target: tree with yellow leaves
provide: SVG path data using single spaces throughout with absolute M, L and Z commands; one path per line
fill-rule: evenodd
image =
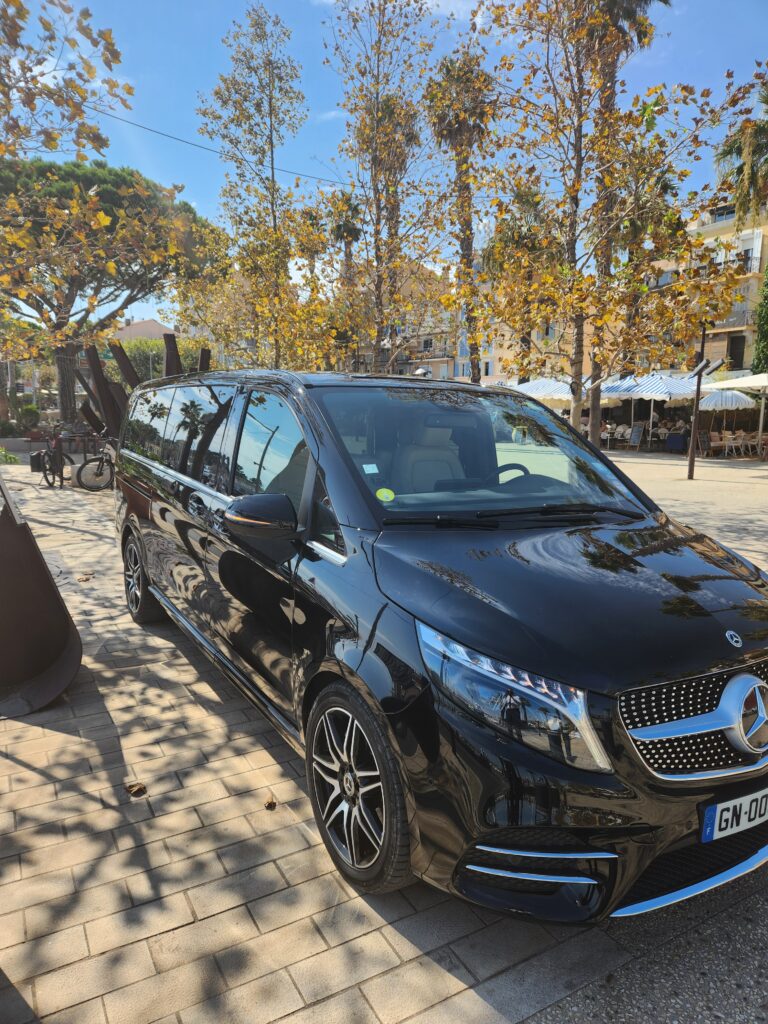
M 276 161 L 279 148 L 298 131 L 306 116 L 306 102 L 299 86 L 301 68 L 289 52 L 290 32 L 281 19 L 257 2 L 248 6 L 243 24 L 236 22 L 224 40 L 230 56 L 230 66 L 208 98 L 204 98 L 198 111 L 203 119 L 202 133 L 220 144 L 223 156 L 233 166 L 222 194 L 224 212 L 229 223 L 225 274 L 226 290 L 233 301 L 228 303 L 229 341 L 256 365 L 280 368 L 315 361 L 318 348 L 331 344 L 323 316 L 317 268 L 325 247 L 323 217 L 311 204 L 302 205 L 293 191 L 278 182 Z M 204 286 L 190 288 L 184 282 L 178 293 L 182 309 L 210 310 L 212 295 Z M 297 260 L 307 275 L 306 283 L 296 279 Z M 237 341 L 231 331 L 237 324 L 248 329 Z
M 424 105 L 420 102 L 434 35 L 428 31 L 431 8 L 429 0 L 337 0 L 331 27 L 331 59 L 341 76 L 344 89 L 342 106 L 348 115 L 347 130 L 340 150 L 351 165 L 355 204 L 360 213 L 360 267 L 358 286 L 368 291 L 373 322 L 370 337 L 373 370 L 380 370 L 390 363 L 410 304 L 406 297 L 409 280 L 420 273 L 425 261 L 437 259 L 443 241 L 439 231 L 440 198 L 429 176 L 432 171 L 428 148 L 429 131 L 423 119 Z
M 713 319 L 734 300 L 736 281 L 726 254 L 707 249 L 686 226 L 717 197 L 712 190 L 685 191 L 691 167 L 711 145 L 714 131 L 744 115 L 752 84 L 736 87 L 729 76 L 723 100 L 715 103 L 709 88 L 697 92 L 691 85 L 654 87 L 647 94 L 613 105 L 604 103 L 607 67 L 618 76 L 631 51 L 605 0 L 484 0 L 485 25 L 498 39 L 512 42 L 502 49 L 497 72 L 501 90 L 500 141 L 504 158 L 492 180 L 501 217 L 514 214 L 515 196 L 536 194 L 539 203 L 538 246 L 512 244 L 507 250 L 503 272 L 486 292 L 490 315 L 520 337 L 534 324 L 540 337 L 526 350 L 518 345 L 511 351 L 513 365 L 537 359 L 566 372 L 572 383 L 571 423 L 580 424 L 585 353 L 591 347 L 593 360 L 603 374 L 635 365 L 683 358 L 698 335 L 702 319 Z M 669 286 L 659 287 L 662 267 L 672 268 Z M 608 260 L 603 260 L 606 236 L 612 240 Z
M 165 189 L 128 168 L 109 168 L 102 160 L 92 164 L 12 160 L 0 166 L 0 224 L 4 225 L 0 255 L 0 292 L 8 315 L 15 321 L 15 352 L 4 352 L 6 358 L 34 355 L 41 342 L 54 348 L 59 382 L 60 417 L 72 423 L 76 417 L 74 382 L 76 350 L 81 343 L 101 340 L 129 306 L 158 292 L 183 257 L 192 257 L 189 229 L 196 216 L 190 206 L 176 202 L 177 189 Z
M 89 150 L 102 153 L 108 142 L 97 122 L 98 110 L 120 105 L 127 108 L 132 87 L 113 76 L 121 57 L 109 28 L 94 28 L 88 8 L 77 10 L 65 0 L 41 0 L 34 14 L 21 0 L 10 0 L 0 5 L 0 157 L 12 161 L 59 150 L 74 154 L 77 161 L 85 161 Z M 7 188 L 7 175 L 13 175 L 13 165 L 3 166 L 6 183 L 0 203 L 0 342 L 5 357 L 30 355 L 36 347 L 35 334 L 25 326 L 26 318 L 17 319 L 17 311 L 32 309 L 27 305 L 37 254 L 50 264 L 55 259 L 76 261 L 78 239 L 74 233 L 61 232 L 66 215 L 53 196 L 43 197 L 41 184 L 15 193 Z M 71 364 L 66 374 L 64 405 L 73 413 Z M 41 230 L 50 212 L 48 231 Z M 56 255 L 57 240 L 61 240 L 62 250 Z M 75 356 L 70 351 L 66 361 L 70 364 Z M 81 203 L 94 205 L 90 198 Z M 37 250 L 44 244 L 45 254 Z
M 88 149 L 102 153 L 108 142 L 95 122 L 93 109 L 119 103 L 125 106 L 133 90 L 129 84 L 120 82 L 112 75 L 121 58 L 110 29 L 97 29 L 92 26 L 90 12 L 85 8 L 78 11 L 64 0 L 41 0 L 35 17 L 21 0 L 6 0 L 0 7 L 0 157 L 21 157 L 63 149 L 73 151 L 78 159 L 85 159 Z

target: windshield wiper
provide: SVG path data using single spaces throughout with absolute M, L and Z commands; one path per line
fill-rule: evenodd
M 491 518 L 491 514 L 487 517 L 483 516 L 486 522 L 478 522 L 479 514 L 468 517 L 464 517 L 447 514 L 436 513 L 432 515 L 398 516 L 387 516 L 382 519 L 383 525 L 431 525 L 448 528 L 495 529 L 499 527 L 499 522 Z
M 521 516 L 563 518 L 574 516 L 578 517 L 593 516 L 601 512 L 613 513 L 632 520 L 637 521 L 644 519 L 648 513 L 622 507 L 617 507 L 605 504 L 577 503 L 535 506 L 506 509 L 494 509 L 482 510 L 476 513 L 478 519 L 494 517 Z

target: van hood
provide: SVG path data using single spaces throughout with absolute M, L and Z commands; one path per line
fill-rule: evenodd
M 613 695 L 631 687 L 743 666 L 768 655 L 768 579 L 749 563 L 707 537 L 660 514 L 638 523 L 561 526 L 546 524 L 528 529 L 467 530 L 413 526 L 385 529 L 374 543 L 374 563 L 379 587 L 388 598 L 420 620 L 457 641 L 514 666 L 585 689 Z M 731 630 L 743 639 L 738 649 L 725 636 Z

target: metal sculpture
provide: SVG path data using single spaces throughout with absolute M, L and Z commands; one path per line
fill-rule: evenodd
M 0 640 L 0 715 L 14 718 L 28 714 L 48 704 L 72 682 L 81 664 L 82 650 L 80 636 L 33 535 L 0 476 Z

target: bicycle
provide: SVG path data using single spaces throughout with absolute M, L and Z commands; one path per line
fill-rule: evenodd
M 77 469 L 76 478 L 79 486 L 89 491 L 96 492 L 113 487 L 114 481 L 114 460 L 113 456 L 114 444 L 112 439 L 107 438 L 104 446 L 97 455 L 84 461 Z
M 47 485 L 53 489 L 58 476 L 60 488 L 64 487 L 64 462 L 74 467 L 74 459 L 63 448 L 63 437 L 59 427 L 55 426 L 53 432 L 53 441 L 50 436 L 45 436 L 46 449 L 40 452 L 40 470 Z

